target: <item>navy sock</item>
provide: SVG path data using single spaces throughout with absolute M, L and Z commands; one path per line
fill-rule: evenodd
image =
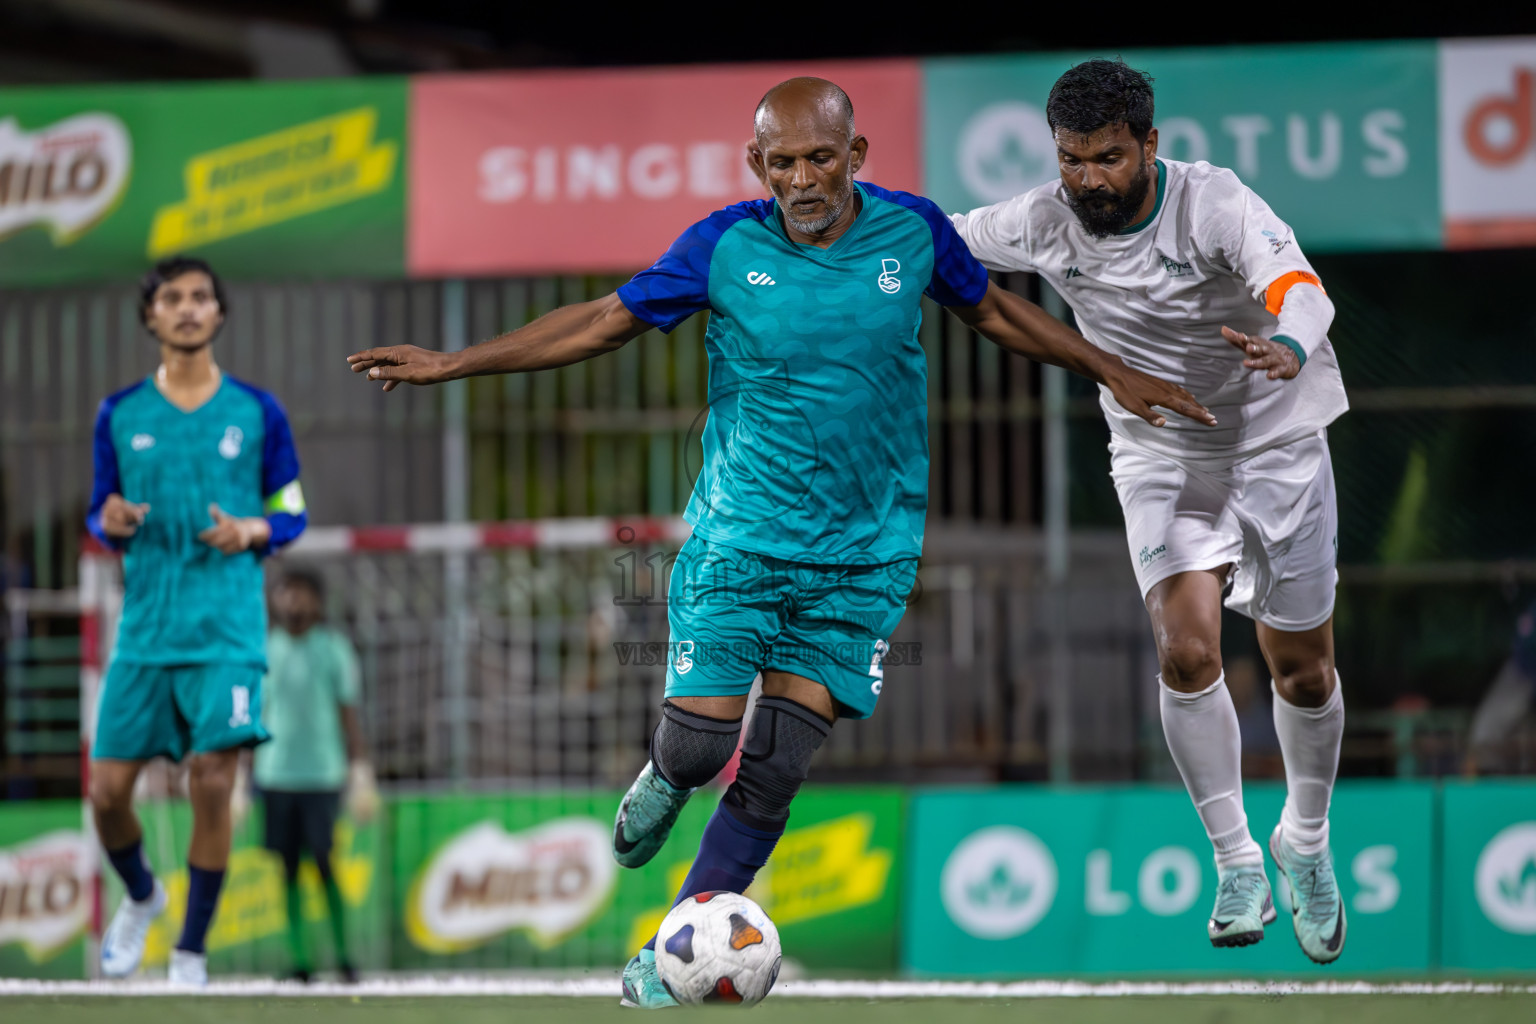
M 142 902 L 151 896 L 154 885 L 154 877 L 144 857 L 141 838 L 130 845 L 114 851 L 107 851 L 108 859 L 124 883 L 129 897 L 138 902 Z
M 218 900 L 225 874 L 223 870 L 211 871 L 189 865 L 189 883 L 186 914 L 183 932 L 180 941 L 176 944 L 177 949 L 201 954 L 205 952 L 205 940 Z
M 718 805 L 705 829 L 698 853 L 673 905 L 695 894 L 712 891 L 744 892 L 750 885 L 759 869 L 765 864 L 784 830 L 782 824 L 776 831 L 764 831 L 741 824 L 723 803 Z M 655 949 L 655 935 L 643 947 Z

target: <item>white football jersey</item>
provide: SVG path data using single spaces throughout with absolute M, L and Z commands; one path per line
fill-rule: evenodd
M 1264 372 L 1243 367 L 1244 354 L 1221 337 L 1221 326 L 1265 338 L 1277 333 L 1279 318 L 1266 310 L 1265 297 L 1270 285 L 1295 272 L 1313 273 L 1287 225 L 1231 171 L 1208 164 L 1159 160 L 1157 205 L 1147 221 L 1103 240 L 1089 236 L 1067 203 L 1065 187 L 1059 179 L 1011 199 L 951 218 L 974 255 L 991 269 L 1040 273 L 1073 309 L 1081 333 L 1094 344 L 1121 357 L 1128 365 L 1185 387 L 1217 417 L 1213 428 L 1172 414 L 1159 429 L 1121 408 L 1101 385 L 1101 403 L 1112 432 L 1140 446 L 1181 459 L 1236 459 L 1315 433 L 1349 408 L 1335 354 L 1325 336 L 1313 348 L 1295 379 L 1269 380 Z

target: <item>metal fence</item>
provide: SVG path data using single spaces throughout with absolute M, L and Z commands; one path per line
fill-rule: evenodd
M 903 627 L 939 652 L 908 693 L 894 685 L 875 721 L 840 734 L 827 753 L 827 768 L 905 773 L 1144 777 L 1164 770 L 1148 703 L 1152 676 L 1143 617 L 1125 560 L 1097 405 L 1090 386 L 1007 356 L 931 307 L 923 325 L 930 397 L 931 506 L 925 592 Z M 1516 285 L 1536 271 L 1536 251 L 1332 257 L 1317 261 L 1340 310 L 1334 333 L 1354 408 L 1332 431 L 1343 523 L 1338 645 L 1353 707 L 1400 718 L 1427 704 L 1412 737 L 1443 731 L 1450 753 L 1410 752 L 1419 770 L 1453 770 L 1463 718 L 1506 658 L 1516 616 L 1536 595 L 1536 561 L 1529 545 L 1529 452 L 1536 447 L 1536 316 Z M 535 375 L 486 378 L 386 394 L 346 370 L 347 352 L 397 342 L 452 349 L 517 325 L 555 306 L 608 292 L 612 277 L 499 281 L 245 284 L 232 287 L 228 324 L 214 351 L 224 369 L 273 390 L 287 406 L 299 443 L 315 524 L 372 524 L 681 512 L 707 386 L 702 317 L 666 337 L 654 331 L 603 359 Z M 90 479 L 90 431 L 98 399 L 150 372 L 157 358 L 128 288 L 0 294 L 0 581 L 16 608 L 36 608 L 73 586 Z M 521 717 L 549 704 L 538 686 L 522 697 L 490 695 L 467 774 L 610 776 L 642 746 L 597 723 L 538 730 L 529 763 L 485 760 L 514 742 Z M 555 589 L 538 599 L 537 628 L 577 636 L 601 627 L 661 635 L 661 626 L 627 611 L 604 627 L 596 595 L 613 551 L 570 566 L 537 553 L 484 555 L 465 567 L 486 588 L 532 573 Z M 383 555 L 357 559 L 337 586 L 370 586 L 360 574 L 378 572 L 415 612 L 390 620 L 392 678 L 429 680 L 447 639 L 423 583 L 442 567 L 391 563 Z M 379 744 L 398 747 L 401 778 L 456 771 L 428 724 L 445 711 L 426 698 L 397 723 L 378 721 Z M 508 678 L 528 648 L 503 600 L 476 620 L 475 645 L 489 678 Z M 1397 724 L 1379 724 L 1361 735 L 1355 771 L 1393 771 L 1404 751 Z M 68 619 L 36 612 L 8 616 L 10 644 L 73 633 Z M 656 679 L 629 689 L 601 712 L 613 721 L 649 722 Z M 1252 629 L 1236 620 L 1226 638 L 1229 661 L 1253 660 Z M 1083 706 L 1046 729 L 1058 689 Z M 561 692 L 582 693 L 577 669 L 558 662 Z M 977 640 L 968 648 L 952 624 L 969 607 Z M 558 756 L 537 750 L 549 735 L 577 736 Z M 1039 298 L 1034 278 L 1018 276 L 1007 283 Z M 612 664 L 588 666 L 587 673 L 623 673 Z

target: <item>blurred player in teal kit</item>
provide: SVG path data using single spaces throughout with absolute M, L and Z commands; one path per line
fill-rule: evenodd
M 685 514 L 693 529 L 673 568 L 668 597 L 672 654 L 660 724 L 651 741 L 651 759 L 618 808 L 614 855 L 627 868 L 644 864 L 661 848 L 687 798 L 718 773 L 736 751 L 750 688 L 759 672 L 764 680 L 735 778 L 711 819 L 678 900 L 709 890 L 745 891 L 786 827 L 791 802 L 837 717 L 868 718 L 883 687 L 882 658 L 914 584 L 927 507 L 926 358 L 917 336 L 925 293 L 1008 351 L 1068 368 L 1106 385 L 1127 411 L 1162 426 L 1158 405 L 1208 423 L 1209 415 L 1182 389 L 1128 368 L 1034 306 L 996 287 L 932 201 L 853 180 L 870 143 L 855 128 L 852 103 L 840 88 L 824 80 L 798 77 L 766 94 L 755 113 L 753 162 L 774 198 L 731 205 L 689 228 L 657 263 L 607 297 L 557 310 L 523 328 L 462 352 L 436 353 L 401 345 L 350 356 L 354 369 L 392 386 L 557 367 L 602 354 L 655 327 L 668 332 L 697 311 L 708 310 L 709 418 L 704 435 L 704 464 Z M 625 967 L 624 1002 L 649 1008 L 675 1004 L 658 977 L 649 944 Z
M 161 364 L 153 375 L 104 399 L 97 417 L 94 447 L 95 478 L 87 526 L 99 541 L 124 554 L 124 599 L 119 631 L 100 697 L 90 776 L 90 797 L 99 839 L 128 892 L 103 937 L 100 968 L 107 977 L 125 977 L 138 969 L 151 921 L 165 908 L 166 895 L 143 855 L 141 826 L 131 806 L 135 779 L 151 758 L 190 759 L 189 786 L 193 813 L 185 926 L 170 958 L 171 983 L 206 984 L 205 937 L 219 896 L 231 845 L 231 793 L 240 749 L 263 743 L 261 683 L 266 666 L 267 621 L 261 559 L 300 535 L 307 523 L 297 457 L 287 417 L 272 395 L 223 374 L 212 358 L 211 345 L 228 311 L 219 279 L 201 259 L 173 258 L 157 264 L 141 283 L 141 319 L 160 344 Z
M 265 678 L 263 719 L 274 737 L 255 752 L 253 776 L 264 802 L 265 843 L 283 862 L 291 968 L 284 978 L 307 983 L 313 978 L 299 873 L 301 858 L 308 853 L 316 868 L 326 900 L 338 974 L 349 983 L 358 979 L 348 953 L 347 909 L 331 861 L 333 838 L 345 791 L 348 812 L 359 824 L 368 821 L 377 810 L 378 796 L 372 768 L 366 758 L 363 731 L 358 712 L 361 688 L 358 659 L 347 636 L 324 624 L 324 595 L 322 579 L 312 572 L 290 568 L 274 591 L 272 606 L 273 628 L 268 641 L 269 672 Z

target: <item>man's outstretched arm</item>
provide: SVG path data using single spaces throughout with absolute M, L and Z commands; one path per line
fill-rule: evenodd
M 347 357 L 353 371 L 384 382 L 385 392 L 403 383 L 426 385 L 473 376 L 549 369 L 576 363 L 614 350 L 653 327 L 630 312 L 616 294 L 556 309 L 526 325 L 459 352 L 440 352 L 407 345 L 369 349 Z
M 1126 366 L 1120 358 L 1100 349 L 1038 307 L 990 282 L 982 301 L 973 307 L 948 307 L 961 320 L 999 346 L 1037 362 L 1059 366 L 1109 388 L 1121 407 L 1160 428 L 1167 421 L 1152 407 L 1160 407 L 1208 425 L 1216 425 L 1216 419 L 1183 388 Z

